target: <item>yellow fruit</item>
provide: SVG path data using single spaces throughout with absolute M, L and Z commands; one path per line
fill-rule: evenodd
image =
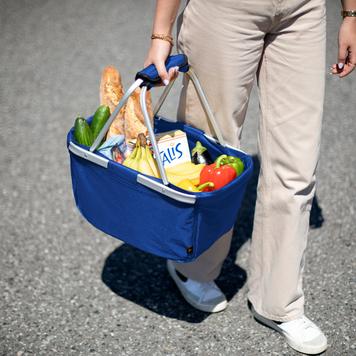
M 140 149 L 140 154 L 141 152 L 140 158 L 138 162 L 137 170 L 142 173 L 147 175 L 154 176 L 154 174 L 149 163 L 147 159 L 146 150 L 145 148 L 141 146 Z
M 196 165 L 191 162 L 185 162 L 180 164 L 179 164 L 172 167 L 167 167 L 166 170 L 167 177 L 169 182 L 176 185 L 177 184 L 182 180 L 184 179 L 188 179 L 192 180 L 194 184 L 199 184 L 200 178 L 200 173 L 203 168 L 206 165 L 202 164 L 198 164 Z
M 157 163 L 154 159 L 150 150 L 146 143 L 147 143 L 146 139 L 143 134 L 140 133 L 136 141 L 136 147 L 127 159 L 123 163 L 123 165 L 147 175 L 153 176 L 160 179 L 160 174 L 158 168 Z M 190 179 L 194 185 L 199 184 L 201 171 L 205 165 L 200 163 L 196 165 L 189 161 L 165 169 L 167 176 L 169 182 L 176 185 L 177 184 L 184 179 Z
M 196 165 L 190 162 L 186 162 L 172 167 L 168 167 L 166 168 L 166 172 L 174 175 L 179 175 L 183 176 L 188 175 L 199 175 L 201 171 L 205 165 L 203 164 L 198 164 Z
M 189 172 L 201 171 L 201 169 L 206 165 L 202 164 L 193 164 L 193 163 L 189 161 L 173 166 L 168 167 L 165 169 L 172 173 Z
M 139 145 L 137 148 L 137 152 L 133 159 L 132 160 L 130 166 L 130 168 L 134 170 L 138 170 L 139 161 L 141 157 L 141 151 Z
M 194 175 L 176 175 L 169 173 L 167 173 L 166 172 L 168 181 L 173 184 L 176 185 L 181 181 L 184 179 L 188 179 L 195 183 L 193 184 L 198 184 L 200 180 L 199 178 L 200 178 L 198 174 L 198 176 Z
M 148 175 L 153 176 L 158 178 L 159 176 L 158 170 L 147 143 L 146 139 L 144 135 L 140 133 L 136 140 L 136 146 L 134 150 L 130 155 L 122 164 L 126 166 L 141 173 Z
M 124 160 L 122 164 L 125 166 L 130 167 L 137 153 L 137 147 L 135 147 L 135 148 L 128 157 Z
M 193 183 L 191 184 L 198 185 L 199 185 L 200 179 L 200 177 L 194 179 L 190 179 L 190 181 Z
M 166 172 L 167 176 L 169 182 L 176 185 L 177 184 L 184 179 L 188 179 L 192 181 L 194 185 L 195 184 L 199 184 L 200 178 L 200 172 L 201 170 L 195 172 L 187 174 L 177 174 L 169 172 Z
M 146 145 L 145 149 L 146 151 L 146 158 L 151 168 L 153 173 L 156 178 L 160 178 L 160 176 L 157 165 L 156 161 L 154 160 L 150 150 L 148 146 Z

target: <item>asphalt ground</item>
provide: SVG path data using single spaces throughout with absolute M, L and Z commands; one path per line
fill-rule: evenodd
M 99 83 L 101 71 L 105 65 L 114 64 L 122 71 L 126 88 L 142 66 L 149 43 L 154 0 L 113 1 L 75 0 L 1 0 L 0 5 L 0 172 L 1 181 L 0 310 L 0 355 L 292 355 L 296 354 L 287 346 L 279 335 L 255 322 L 246 308 L 246 277 L 258 168 L 258 162 L 236 225 L 234 241 L 222 275 L 217 282 L 230 300 L 227 311 L 214 315 L 198 312 L 185 303 L 167 274 L 164 260 L 144 253 L 105 235 L 88 224 L 77 211 L 72 197 L 66 135 L 76 116 L 92 114 L 99 103 Z M 330 346 L 327 355 L 355 355 L 355 195 L 356 156 L 355 151 L 356 75 L 340 80 L 327 74 L 325 111 L 317 196 L 312 212 L 304 285 L 306 297 L 306 314 L 322 328 L 328 337 Z M 327 66 L 335 62 L 337 53 L 336 38 L 340 20 L 338 1 L 328 1 Z M 243 140 L 243 148 L 251 154 L 256 155 L 256 132 L 258 104 L 254 90 L 250 103 Z M 174 119 L 178 85 L 163 112 Z

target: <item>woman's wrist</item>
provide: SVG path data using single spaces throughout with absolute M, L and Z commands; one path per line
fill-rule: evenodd
M 344 17 L 343 19 L 343 23 L 345 23 L 356 24 L 356 17 Z
M 348 17 L 355 18 L 356 18 L 356 9 L 354 10 L 341 10 L 341 16 L 344 18 Z
M 156 40 L 165 41 L 169 43 L 173 48 L 174 44 L 173 37 L 171 35 L 162 33 L 153 33 L 151 36 L 151 40 Z
M 172 36 L 172 34 L 173 26 L 153 26 L 152 33 L 153 34 L 163 34 L 167 36 Z

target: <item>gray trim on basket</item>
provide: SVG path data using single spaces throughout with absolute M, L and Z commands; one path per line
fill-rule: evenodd
M 194 195 L 188 194 L 183 193 L 175 190 L 167 186 L 141 174 L 137 174 L 137 182 L 149 188 L 169 197 L 177 201 L 179 201 L 185 203 L 194 205 L 196 201 L 196 197 Z
M 72 142 L 70 142 L 68 147 L 71 152 L 77 156 L 92 162 L 96 164 L 105 168 L 107 168 L 109 160 L 102 157 L 96 154 L 84 149 L 79 146 L 78 146 Z

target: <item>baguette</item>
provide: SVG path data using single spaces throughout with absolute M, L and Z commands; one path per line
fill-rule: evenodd
M 124 116 L 124 129 L 125 139 L 128 143 L 131 139 L 136 139 L 139 133 L 143 133 L 145 136 L 148 134 L 148 130 L 146 126 L 145 126 L 143 114 L 140 105 L 140 95 L 141 89 L 137 88 L 130 97 L 127 101 Z M 146 99 L 147 110 L 149 114 L 151 121 L 151 125 L 153 120 L 152 118 L 153 116 L 150 92 L 147 92 Z
M 121 80 L 121 76 L 118 70 L 113 66 L 108 66 L 104 68 L 102 73 L 100 87 L 100 104 L 109 106 L 110 110 L 110 113 L 112 113 L 124 94 L 123 88 Z M 124 134 L 124 119 L 125 105 L 120 111 L 112 123 L 109 129 L 106 137 L 107 139 L 115 135 Z

